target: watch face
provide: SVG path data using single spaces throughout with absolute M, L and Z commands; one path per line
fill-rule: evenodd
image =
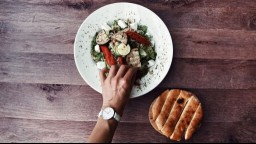
M 114 116 L 114 112 L 113 108 L 108 107 L 104 109 L 102 115 L 103 119 L 108 120 L 110 119 Z

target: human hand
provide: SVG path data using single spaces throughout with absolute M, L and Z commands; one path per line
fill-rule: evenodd
M 132 68 L 127 65 L 122 65 L 118 68 L 116 65 L 112 65 L 110 70 L 108 76 L 106 77 L 107 70 L 105 69 L 100 71 L 100 76 L 102 88 L 103 102 L 103 108 L 106 107 L 111 107 L 121 115 L 122 115 L 125 106 L 129 98 L 132 87 L 135 80 L 137 69 L 138 68 Z

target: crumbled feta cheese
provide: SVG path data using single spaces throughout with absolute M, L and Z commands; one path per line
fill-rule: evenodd
M 149 60 L 148 63 L 148 67 L 151 67 L 155 65 L 155 61 L 153 60 Z
M 130 25 L 131 29 L 135 30 L 136 32 L 137 30 L 137 26 L 138 26 L 136 22 L 135 23 L 131 23 Z
M 94 48 L 96 52 L 100 53 L 101 52 L 100 49 L 99 45 L 97 44 Z
M 103 29 L 107 32 L 108 32 L 112 29 L 111 28 L 107 23 L 105 23 L 100 27 Z
M 118 20 L 118 25 L 123 29 L 127 27 L 127 24 L 122 20 Z
M 106 66 L 105 62 L 101 61 L 100 61 L 96 63 L 97 67 L 97 68 L 102 70 L 102 69 L 106 68 Z
M 153 47 L 155 45 L 155 41 L 153 40 L 150 41 L 152 45 Z

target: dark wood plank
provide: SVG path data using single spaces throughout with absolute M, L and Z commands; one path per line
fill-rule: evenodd
M 237 6 L 250 9 L 254 9 L 255 8 L 253 4 L 256 2 L 253 0 L 246 0 L 242 1 L 234 0 L 227 0 L 223 1 L 213 0 L 156 0 L 158 1 L 152 0 L 128 0 L 129 2 L 147 5 L 157 7 L 154 5 L 158 5 L 160 10 L 161 9 L 167 10 L 171 8 L 172 9 L 183 7 L 187 8 L 192 7 L 200 8 L 201 7 L 218 8 L 227 7 L 227 4 L 229 8 L 237 8 Z M 78 6 L 85 8 L 86 5 L 90 5 L 87 3 L 91 3 L 91 6 L 96 5 L 104 5 L 108 3 L 121 2 L 128 2 L 124 0 L 96 0 L 92 1 L 88 0 L 65 0 L 67 1 L 57 0 L 46 1 L 36 0 L 28 0 L 24 2 L 23 0 L 16 0 L 14 1 L 6 1 L 10 4 L 23 5 L 30 5 L 28 4 L 35 5 L 44 5 L 48 6 L 61 5 L 70 6 L 70 8 L 75 8 L 74 5 L 77 5 L 78 9 L 80 7 Z M 6 2 L 2 0 L 0 4 L 6 4 Z
M 224 143 L 239 142 L 255 142 L 255 138 L 256 126 L 251 122 L 233 122 L 235 123 L 229 122 L 223 123 L 206 122 L 208 123 L 202 123 L 201 127 L 198 130 L 189 141 L 185 141 L 183 140 L 180 142 L 196 143 L 200 142 L 201 143 L 209 143 L 220 142 Z M 171 141 L 167 138 L 161 135 L 152 128 L 150 124 L 146 124 L 142 123 L 138 124 L 130 123 L 121 123 L 117 130 L 115 137 L 114 136 L 113 142 L 143 142 L 164 143 L 168 143 L 173 142 L 175 141 Z
M 2 29 L 2 33 L 0 36 L 0 41 L 1 45 L 0 52 L 11 52 L 34 53 L 41 53 L 64 54 L 73 54 L 73 45 L 77 30 L 82 22 L 78 24 L 58 23 L 43 23 L 39 22 L 35 23 L 29 22 L 18 22 L 14 21 L 10 22 L 2 21 L 2 23 L 0 19 L 0 29 Z
M 0 100 L 1 98 L 0 107 L 1 105 L 0 113 L 1 117 L 8 117 L 23 118 L 38 119 L 61 120 L 65 120 L 82 121 L 86 120 L 95 121 L 97 117 L 97 114 L 101 107 L 102 99 L 100 95 L 87 86 L 77 86 L 55 85 L 33 84 L 13 84 L 1 83 Z
M 39 1 L 18 2 L 16 1 L 2 2 L 1 7 L 1 12 L 6 14 L 0 16 L 0 23 L 1 31 L 0 40 L 2 46 L 0 51 L 13 52 L 46 53 L 65 54 L 69 54 L 73 53 L 73 44 L 75 35 L 78 28 L 82 22 L 92 11 L 108 2 L 103 1 L 97 2 L 89 2 L 85 1 L 84 4 L 73 2 L 56 0 L 58 1 L 45 2 Z M 193 9 L 189 8 L 192 6 L 181 7 L 170 9 L 169 6 L 164 4 L 164 2 L 152 2 L 148 1 L 144 5 L 154 10 L 170 12 L 173 16 L 162 14 L 165 12 L 159 12 L 169 28 L 173 37 L 176 52 L 174 56 L 178 58 L 203 58 L 226 59 L 255 59 L 255 55 L 256 53 L 254 48 L 255 42 L 255 33 L 241 30 L 230 31 L 226 29 L 210 30 L 199 30 L 203 27 L 195 27 L 200 29 L 187 29 L 190 27 L 180 26 L 183 25 L 192 25 L 197 22 L 195 20 L 191 22 L 186 18 L 183 18 L 184 14 L 193 19 L 193 14 L 203 14 L 199 10 L 205 11 L 208 7 L 218 14 L 217 18 L 221 17 L 219 13 L 225 13 L 222 9 L 227 9 L 224 4 L 216 1 L 196 1 L 192 3 Z M 246 10 L 252 10 L 247 8 L 256 1 L 247 1 L 244 3 L 239 3 L 236 5 L 234 1 L 230 1 L 229 9 L 231 14 L 226 14 L 240 17 L 241 12 L 231 9 L 239 4 L 239 8 L 244 8 L 241 10 L 253 23 L 247 22 L 248 26 L 253 26 L 254 17 L 249 12 L 245 13 Z M 212 15 L 202 18 L 210 24 L 204 24 L 205 26 L 212 25 L 212 21 L 206 19 Z M 236 22 L 228 22 L 227 26 L 236 24 L 237 20 L 233 20 Z M 81 10 L 73 9 L 72 5 L 77 7 L 82 6 Z M 180 19 L 184 19 L 184 24 L 178 24 L 183 21 Z M 225 22 L 231 19 L 225 18 Z M 223 20 L 215 20 L 220 23 Z M 142 5 L 144 2 L 139 1 Z M 158 4 L 157 7 L 153 5 Z M 64 14 L 61 12 L 65 10 Z M 201 18 L 203 16 L 196 16 Z
M 242 30 L 248 30 L 253 31 L 256 29 L 254 21 L 256 19 L 255 16 L 256 9 L 248 9 L 246 10 L 242 8 L 235 9 L 229 8 L 198 8 L 194 7 L 192 8 L 185 8 L 181 10 L 179 9 L 174 9 L 173 11 L 159 10 L 155 10 L 153 9 L 155 13 L 161 17 L 169 28 L 190 28 L 211 29 L 221 29 Z
M 255 75 L 256 71 L 256 60 L 218 60 L 196 59 L 174 59 L 173 63 L 169 72 L 169 73 L 161 84 L 160 86 L 170 87 L 191 88 L 205 88 L 228 89 L 256 89 L 256 79 Z M 79 74 L 75 65 L 73 55 L 51 54 L 44 54 L 12 53 L 1 53 L 0 62 L 0 82 L 34 83 L 57 84 L 64 84 L 85 85 L 85 83 Z
M 204 88 L 227 89 L 256 89 L 256 79 L 255 75 L 256 71 L 256 60 L 217 60 L 195 59 L 174 59 L 174 60 L 168 74 L 160 85 L 161 86 L 165 86 L 181 88 Z
M 256 34 L 255 32 L 239 30 L 212 30 L 190 29 L 172 29 L 171 27 L 170 32 L 172 36 L 174 45 L 174 58 L 196 58 L 219 59 L 235 59 L 252 60 L 256 60 L 256 51 L 255 47 L 256 43 Z M 2 27 L 5 33 L 2 35 L 0 35 L 0 41 L 2 45 L 0 49 L 0 52 L 10 52 L 33 53 L 41 53 L 64 54 L 73 54 L 73 45 L 76 33 L 80 24 L 60 23 L 45 23 L 37 22 L 33 23 L 29 22 L 18 22 L 14 21 L 12 22 L 0 22 L 0 27 Z
M 51 85 L 39 84 L 21 84 L 1 83 L 0 86 L 0 117 L 8 117 L 30 119 L 58 120 L 81 121 L 96 121 L 97 117 L 96 116 L 101 108 L 102 100 L 101 95 L 97 93 L 88 86 Z M 256 117 L 252 114 L 256 112 L 255 105 L 256 101 L 255 96 L 256 90 L 230 90 L 200 89 L 187 89 L 189 90 L 197 95 L 202 102 L 205 113 L 204 122 L 231 122 L 250 121 L 255 119 Z M 141 97 L 130 100 L 124 113 L 122 121 L 127 122 L 140 122 L 138 123 L 148 122 L 148 109 L 153 100 L 162 92 L 167 88 L 156 88 L 151 92 Z
M 233 59 L 252 60 L 256 60 L 256 48 L 255 50 L 256 42 L 256 33 L 251 31 L 235 30 L 219 30 L 209 29 L 205 30 L 201 29 L 174 29 L 170 28 L 170 32 L 172 36 L 174 48 L 174 58 L 190 58 L 213 59 Z
M 0 81 L 5 82 L 12 82 L 35 83 L 58 84 L 73 84 L 84 85 L 86 84 L 83 80 L 78 71 L 76 67 L 73 55 L 68 55 L 46 54 L 36 54 L 6 53 L 1 53 L 0 62 Z
M 251 5 L 255 5 L 256 2 L 252 0 L 248 1 L 245 3 L 237 3 L 231 1 L 232 5 L 230 7 L 226 7 L 218 1 L 214 0 L 208 2 L 207 0 L 203 1 L 199 0 L 190 1 L 184 1 L 180 8 L 180 4 L 176 3 L 178 6 L 173 5 L 174 3 L 169 4 L 163 1 L 154 2 L 150 1 L 136 1 L 134 0 L 130 2 L 138 3 L 150 8 L 151 9 L 164 19 L 164 20 L 170 28 L 192 28 L 215 29 L 234 29 L 236 30 L 241 29 L 254 30 L 256 29 L 254 21 L 256 9 Z M 13 20 L 26 21 L 45 21 L 53 23 L 54 22 L 60 23 L 61 22 L 74 22 L 79 21 L 89 15 L 93 11 L 98 8 L 102 6 L 113 2 L 117 2 L 116 0 L 110 1 L 103 0 L 101 1 L 75 1 L 77 2 L 67 1 L 41 2 L 38 1 L 30 3 L 16 2 L 3 2 L 0 6 L 4 8 L 0 12 L 9 14 L 7 18 L 12 18 Z M 16 13 L 21 13 L 21 17 L 17 17 Z M 6 17 L 0 17 L 2 19 L 6 19 Z M 246 7 L 251 4 L 250 8 Z M 225 2 L 226 6 L 229 2 Z M 29 15 L 29 19 L 25 18 Z M 65 13 L 60 12 L 65 10 Z M 42 11 L 38 11 L 39 8 Z M 76 16 L 72 15 L 76 14 Z
M 31 143 L 44 142 L 42 143 L 57 142 L 64 142 L 68 143 L 73 142 L 86 142 L 86 140 L 90 134 L 95 124 L 95 122 L 83 122 L 61 121 L 52 121 L 34 120 L 20 119 L 4 118 L 0 118 L 1 123 L 0 124 L 0 138 L 1 142 L 5 142 L 8 143 L 13 142 L 24 143 L 26 142 Z
M 18 119 L 6 118 L 0 118 L 1 122 L 0 127 L 0 136 L 1 142 L 64 142 L 86 142 L 96 122 L 90 122 L 86 121 L 82 122 L 64 121 L 35 120 Z M 189 142 L 251 142 L 255 142 L 255 133 L 256 128 L 254 124 L 249 122 L 242 122 L 230 123 L 229 122 L 223 123 L 202 123 L 201 127 L 195 134 Z M 113 139 L 113 142 L 120 142 L 124 143 L 129 142 L 173 142 L 158 133 L 153 129 L 149 123 L 127 123 L 121 122 L 118 127 Z
M 221 25 L 234 26 L 238 20 L 246 24 L 246 26 L 254 27 L 254 22 L 255 16 L 250 16 L 256 12 L 246 12 L 249 10 L 256 10 L 252 8 L 248 10 L 248 6 L 253 5 L 256 1 L 247 1 L 243 3 L 237 2 L 230 0 L 229 3 L 225 1 L 221 3 L 217 1 L 193 1 L 191 5 L 189 1 L 179 3 L 158 1 L 159 2 L 143 1 L 139 1 L 138 4 L 143 4 L 159 13 L 169 28 L 174 39 L 175 57 L 180 58 L 196 58 L 229 59 L 255 59 L 256 52 L 254 48 L 256 36 L 254 32 L 245 31 L 246 28 L 243 23 L 241 30 L 230 31 L 226 29 L 216 28 L 200 30 L 206 26 Z M 111 2 L 105 1 L 98 1 L 94 2 L 88 1 L 80 2 L 82 1 L 61 1 L 58 0 L 49 2 L 36 1 L 18 2 L 16 1 L 2 2 L 0 6 L 2 8 L 0 12 L 8 15 L 0 15 L 0 24 L 1 30 L 0 41 L 2 44 L 0 51 L 11 52 L 47 53 L 64 54 L 72 54 L 74 38 L 79 26 L 88 15 L 97 8 Z M 202 18 L 202 24 L 193 18 L 193 17 Z M 221 18 L 223 14 L 225 20 L 215 20 L 215 18 Z M 184 7 L 175 7 L 174 4 L 181 5 L 184 3 Z M 233 16 L 230 20 L 226 15 Z M 249 20 L 242 20 L 247 16 Z M 239 11 L 234 8 L 238 5 Z M 229 4 L 228 8 L 223 4 Z M 194 24 L 201 27 L 193 27 Z M 203 13 L 212 13 L 206 15 Z M 75 5 L 78 9 L 74 9 Z M 61 13 L 64 9 L 65 13 Z M 236 16 L 236 19 L 231 19 Z M 211 11 L 207 12 L 209 8 Z

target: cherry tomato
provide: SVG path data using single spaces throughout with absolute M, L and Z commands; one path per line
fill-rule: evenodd
M 149 40 L 137 33 L 132 31 L 127 31 L 126 34 L 132 39 L 138 42 L 139 43 L 147 45 L 150 45 L 151 44 Z
M 117 64 L 116 63 L 116 61 L 114 57 L 107 46 L 103 45 L 100 46 L 102 52 L 103 52 L 105 58 L 107 63 L 109 66 Z

